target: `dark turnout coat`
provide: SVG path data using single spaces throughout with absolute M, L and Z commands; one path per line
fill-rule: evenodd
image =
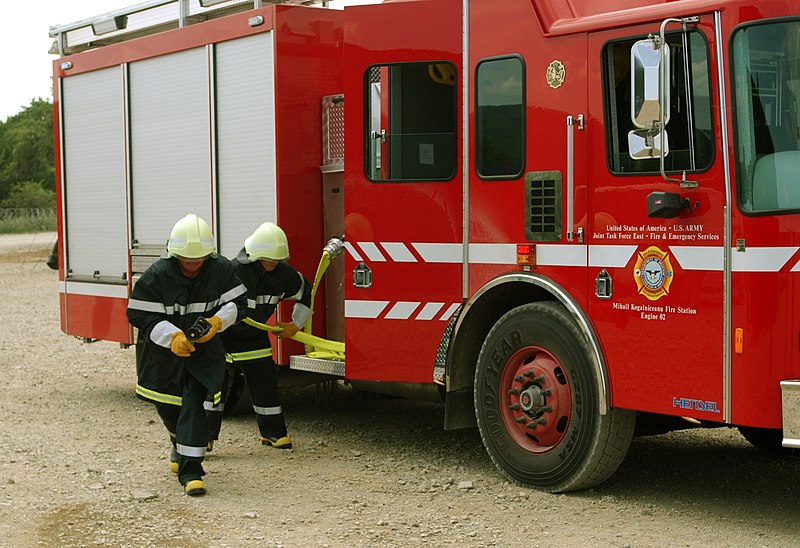
M 177 357 L 170 349 L 169 325 L 161 322 L 168 322 L 185 333 L 199 316 L 210 317 L 228 303 L 234 303 L 237 310 L 236 322 L 244 317 L 246 304 L 245 287 L 237 277 L 233 265 L 226 258 L 215 254 L 207 259 L 195 278 L 183 277 L 177 258 L 161 258 L 148 268 L 134 285 L 129 301 L 127 312 L 129 322 L 139 330 L 139 338 L 144 344 L 139 363 L 136 393 L 140 398 L 156 403 L 180 405 L 185 375 L 191 375 L 204 385 L 211 395 L 221 390 L 225 371 L 225 352 L 219 335 L 202 344 L 195 343 L 195 351 L 187 358 Z
M 265 323 L 271 317 L 280 301 L 285 300 L 296 301 L 291 320 L 301 329 L 310 316 L 311 294 L 312 287 L 308 280 L 287 262 L 279 262 L 273 271 L 269 272 L 264 271 L 257 260 L 250 262 L 245 251 L 241 250 L 237 257 L 232 261 L 238 277 L 247 288 L 247 317 L 260 323 Z M 226 351 L 232 354 L 270 349 L 271 345 L 269 337 L 266 332 L 242 322 L 240 322 L 224 332 L 223 339 Z

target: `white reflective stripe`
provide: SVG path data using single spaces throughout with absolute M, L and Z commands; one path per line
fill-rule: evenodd
M 470 264 L 512 264 L 516 265 L 516 244 L 473 244 L 469 244 L 469 260 Z
M 210 309 L 215 307 L 218 301 L 215 301 L 212 307 L 208 305 L 211 303 L 191 303 L 182 309 L 187 313 L 202 313 Z M 175 308 L 180 308 L 178 304 Z
M 202 313 L 214 308 L 219 304 L 219 300 L 204 303 L 201 302 L 197 303 L 190 303 L 187 305 L 176 304 L 164 307 L 165 313 L 171 315 L 177 313 L 182 315 Z
M 259 407 L 254 405 L 253 408 L 254 412 L 259 415 L 278 415 L 282 413 L 282 409 L 281 406 L 273 407 Z
M 240 284 L 226 292 L 222 294 L 218 302 L 228 302 L 232 301 L 236 298 L 246 293 L 246 287 L 240 283 Z
M 181 330 L 169 321 L 164 320 L 157 323 L 151 331 L 150 336 L 151 341 L 157 345 L 166 348 L 171 348 L 172 334 Z
M 387 319 L 408 319 L 414 311 L 420 304 L 420 302 L 399 301 L 393 305 L 385 317 Z
M 456 243 L 447 244 L 443 243 L 411 243 L 412 247 L 418 252 L 425 262 L 434 263 L 463 263 L 463 245 Z
M 406 246 L 405 244 L 398 242 L 381 242 L 381 245 L 389 255 L 393 261 L 400 262 L 417 262 L 416 259 Z
M 176 444 L 176 449 L 179 454 L 188 457 L 204 457 L 206 453 L 207 447 L 205 446 L 201 447 L 185 446 L 187 445 Z
M 448 308 L 439 318 L 440 321 L 445 321 L 449 320 L 452 315 L 453 315 L 460 305 L 459 303 L 452 303 Z
M 734 249 L 732 255 L 732 270 L 735 272 L 777 272 L 782 269 L 799 248 L 795 247 L 780 247 L 758 248 L 748 247 L 745 252 L 738 252 Z
M 362 262 L 363 260 L 362 256 L 358 252 L 350 242 L 345 242 L 344 245 L 345 249 L 349 252 L 355 261 Z
M 379 262 L 385 262 L 386 259 L 377 246 L 374 242 L 356 242 L 370 261 Z
M 445 303 L 437 302 L 431 302 L 426 304 L 417 315 L 415 318 L 417 320 L 431 320 L 441 310 Z
M 359 318 L 374 319 L 379 317 L 389 304 L 389 301 L 361 301 L 347 300 L 345 304 L 345 318 Z M 399 301 L 394 303 L 383 319 L 394 320 L 405 320 L 410 318 L 422 302 L 404 301 Z M 425 304 L 413 319 L 418 320 L 433 320 L 446 304 L 441 302 L 431 302 Z M 461 303 L 451 303 L 437 319 L 441 321 L 449 320 L 459 307 Z
M 211 412 L 224 412 L 224 403 L 220 403 L 216 405 L 211 401 L 204 401 L 203 407 L 206 411 Z
M 621 268 L 627 265 L 632 256 L 636 253 L 637 246 L 633 245 L 590 245 L 588 250 L 589 256 L 588 262 L 589 266 L 594 267 Z
M 355 300 L 345 300 L 345 317 L 350 318 L 377 318 L 381 312 L 385 309 L 389 302 L 390 301 L 377 301 Z
M 630 262 L 640 247 L 635 245 L 601 245 L 540 244 L 536 245 L 536 265 L 541 266 L 551 266 L 623 268 Z M 738 272 L 776 272 L 782 269 L 800 247 L 752 247 L 741 253 L 734 250 L 732 257 L 732 270 Z M 719 246 L 669 246 L 671 253 L 684 270 L 722 271 L 723 249 Z M 516 244 L 473 244 L 469 248 L 469 264 L 495 264 L 516 265 Z M 458 243 L 410 243 L 425 263 L 461 263 L 463 259 L 463 245 Z M 407 245 L 400 242 L 380 242 L 392 262 L 418 262 Z M 387 258 L 374 242 L 357 242 L 369 260 L 379 262 L 386 262 Z M 363 261 L 362 256 L 350 245 L 346 243 L 346 247 L 357 261 Z M 791 272 L 800 272 L 800 260 L 791 268 Z
M 279 295 L 260 295 L 253 299 L 247 299 L 247 303 L 248 307 L 253 309 L 257 307 L 257 305 L 268 304 L 278 304 L 283 297 L 283 293 Z
M 61 293 L 102 297 L 128 299 L 128 285 L 123 285 L 64 281 L 58 281 L 58 291 Z
M 683 270 L 723 271 L 723 248 L 720 246 L 669 246 L 670 251 Z
M 128 308 L 130 309 L 156 313 L 166 314 L 167 310 L 163 303 L 159 303 L 134 299 L 130 299 L 128 302 Z
M 583 245 L 543 244 L 537 244 L 535 249 L 536 253 L 536 262 L 537 266 L 574 266 L 585 267 L 587 264 L 587 246 Z

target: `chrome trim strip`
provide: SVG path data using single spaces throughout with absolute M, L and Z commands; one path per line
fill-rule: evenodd
M 732 265 L 732 230 L 731 211 L 732 199 L 730 165 L 728 136 L 725 77 L 723 59 L 723 41 L 721 25 L 721 12 L 717 10 L 714 15 L 718 87 L 719 91 L 719 106 L 725 195 L 723 247 L 724 251 L 723 264 L 723 390 L 723 421 L 727 423 L 731 421 L 731 332 L 732 310 L 731 293 L 732 287 L 732 277 L 731 273 Z
M 466 301 L 469 296 L 469 265 L 470 261 L 469 238 L 469 199 L 470 195 L 469 188 L 469 107 L 469 86 L 469 0 L 463 0 L 462 5 L 462 75 L 461 79 L 462 95 L 462 107 L 461 111 L 462 119 L 462 244 L 462 300 Z
M 566 161 L 567 187 L 566 191 L 567 197 L 566 211 L 567 217 L 566 219 L 567 237 L 568 242 L 573 240 L 572 234 L 574 221 L 574 135 L 574 119 L 572 115 L 566 116 L 567 134 L 567 142 Z

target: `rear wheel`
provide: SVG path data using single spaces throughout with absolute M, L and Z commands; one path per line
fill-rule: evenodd
M 588 345 L 584 335 L 562 305 L 552 302 L 538 302 L 520 306 L 505 314 L 489 332 L 479 355 L 475 379 L 475 405 L 477 421 L 483 442 L 491 458 L 504 475 L 513 481 L 551 492 L 563 492 L 590 488 L 608 479 L 620 465 L 629 447 L 635 422 L 635 412 L 625 410 L 612 410 L 604 416 L 599 413 L 599 389 Z

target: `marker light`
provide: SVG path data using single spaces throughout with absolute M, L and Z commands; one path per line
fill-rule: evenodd
M 518 265 L 531 266 L 535 266 L 536 263 L 535 258 L 535 244 L 516 244 L 516 262 Z

